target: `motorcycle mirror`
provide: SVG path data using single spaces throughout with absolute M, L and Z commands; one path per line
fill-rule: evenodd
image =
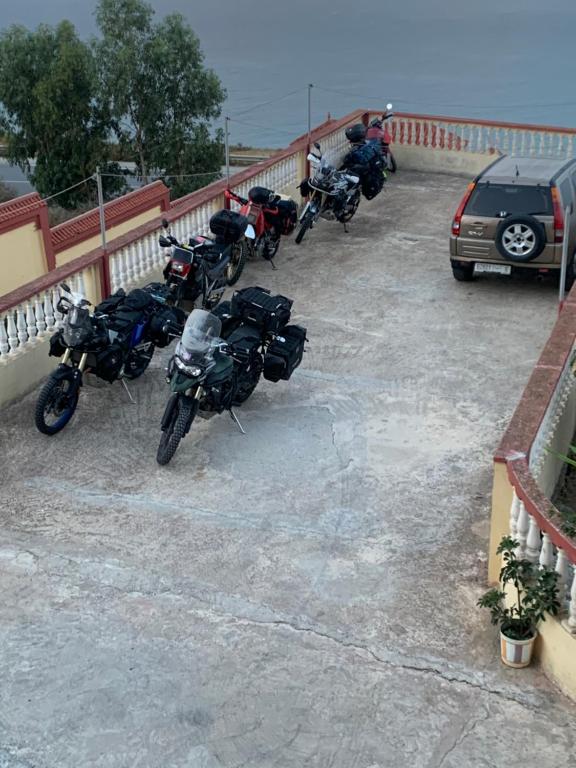
M 159 245 L 164 248 L 166 248 L 171 247 L 171 243 L 167 238 L 162 235 L 159 238 Z
M 162 226 L 164 229 L 168 229 L 169 227 L 169 223 L 167 219 L 163 217 L 162 222 Z
M 60 285 L 61 288 L 68 293 L 72 293 L 71 289 L 70 288 L 66 283 L 62 282 Z

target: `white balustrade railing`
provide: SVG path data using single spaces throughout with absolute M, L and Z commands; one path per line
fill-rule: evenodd
M 564 626 L 571 634 L 576 634 L 576 563 L 570 560 L 566 552 L 552 543 L 549 533 L 541 529 L 535 517 L 528 512 L 525 505 L 513 490 L 513 496 L 510 513 L 510 536 L 519 542 L 517 556 L 539 564 L 539 567 L 555 571 L 558 578 L 559 598 L 561 606 L 561 618 Z
M 58 311 L 57 305 L 62 293 L 59 284 L 54 285 L 31 296 L 25 301 L 5 311 L 0 314 L 0 364 L 7 363 L 16 356 L 34 347 L 36 343 L 61 326 L 62 316 Z M 71 290 L 86 293 L 86 283 L 83 270 L 65 279 Z
M 395 143 L 438 149 L 479 153 L 501 153 L 514 155 L 571 159 L 576 156 L 576 131 L 509 124 L 489 124 L 465 120 L 447 119 L 413 115 L 398 114 L 391 122 L 390 129 Z
M 572 354 L 567 359 L 531 447 L 529 459 L 529 468 L 533 477 L 542 491 L 548 498 L 552 497 L 561 474 L 567 465 L 553 453 L 566 453 L 571 442 L 576 428 L 576 381 L 571 369 Z
M 60 325 L 62 319 L 56 308 L 61 293 L 57 283 L 30 296 L 24 301 L 0 313 L 0 363 L 7 363 L 16 356 L 35 347 L 39 340 L 54 332 Z M 171 250 L 159 247 L 158 240 L 162 230 L 158 229 L 142 235 L 113 251 L 107 254 L 111 292 L 120 288 L 129 289 L 151 277 L 153 272 L 163 268 Z M 281 193 L 295 186 L 299 181 L 299 161 L 302 150 L 298 149 L 261 169 L 256 166 L 252 175 L 235 188 L 245 197 L 251 186 L 265 186 Z M 186 208 L 183 203 L 181 214 L 177 204 L 170 212 L 172 231 L 179 240 L 186 240 L 191 234 L 210 235 L 209 222 L 213 214 L 222 208 L 223 203 L 222 192 L 217 192 L 213 198 L 193 208 Z M 93 286 L 98 264 L 93 264 L 65 279 L 72 289 L 85 293 L 87 283 Z M 323 138 L 327 146 L 338 146 L 345 143 L 343 129 L 340 125 L 333 133 Z M 231 180 L 234 189 L 234 176 Z

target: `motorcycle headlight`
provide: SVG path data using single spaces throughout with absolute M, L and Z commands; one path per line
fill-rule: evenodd
M 179 357 L 175 357 L 175 363 L 178 369 L 183 372 L 192 377 L 197 378 L 204 372 L 203 368 L 197 365 L 188 365 L 182 361 Z

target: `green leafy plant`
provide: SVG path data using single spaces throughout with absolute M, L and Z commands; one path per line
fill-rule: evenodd
M 557 615 L 560 608 L 558 596 L 557 573 L 548 569 L 539 569 L 532 561 L 517 558 L 516 552 L 520 543 L 507 535 L 501 541 L 497 551 L 503 558 L 503 565 L 500 572 L 500 582 L 503 589 L 493 588 L 487 591 L 478 601 L 478 605 L 490 611 L 492 624 L 499 625 L 503 634 L 512 639 L 525 640 L 534 636 L 538 622 L 545 620 L 546 613 Z M 508 608 L 505 603 L 505 588 L 509 583 L 515 588 L 514 601 Z

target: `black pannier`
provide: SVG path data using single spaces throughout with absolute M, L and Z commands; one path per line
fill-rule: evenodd
M 119 306 L 123 303 L 126 296 L 124 289 L 119 289 L 118 291 L 102 300 L 94 309 L 95 314 L 109 314 L 117 310 Z
M 51 337 L 49 341 L 49 355 L 52 356 L 59 357 L 63 356 L 67 348 L 63 341 L 62 334 L 62 328 L 55 333 Z
M 366 126 L 362 123 L 358 123 L 346 128 L 345 133 L 346 137 L 351 143 L 355 143 L 363 141 L 365 139 L 367 130 Z
M 292 200 L 281 200 L 275 204 L 279 212 L 276 214 L 266 214 L 266 218 L 272 223 L 279 234 L 286 235 L 290 235 L 296 227 L 298 215 L 298 208 L 296 203 Z
M 272 190 L 263 187 L 255 186 L 250 189 L 248 193 L 248 197 L 250 201 L 258 205 L 267 205 L 274 202 L 276 195 Z
M 173 307 L 164 307 L 157 310 L 151 318 L 147 333 L 147 338 L 160 348 L 168 346 L 175 337 L 173 334 L 176 333 L 178 328 L 183 331 L 186 318 L 185 314 L 181 309 Z
M 264 378 L 270 381 L 289 380 L 293 372 L 300 364 L 302 360 L 306 338 L 306 329 L 296 325 L 287 325 L 269 346 L 264 359 Z
M 111 382 L 115 381 L 118 377 L 123 364 L 124 356 L 120 344 L 113 343 L 102 350 L 96 353 L 96 360 L 94 368 L 94 373 L 100 378 L 106 381 Z
M 361 183 L 362 193 L 367 200 L 371 200 L 381 192 L 384 184 L 384 176 L 381 169 L 377 169 L 370 170 L 370 173 L 364 174 Z
M 289 322 L 293 300 L 281 295 L 271 295 L 268 290 L 258 287 L 251 287 L 234 292 L 231 303 L 232 314 L 247 323 L 258 326 L 268 332 L 278 332 Z
M 247 218 L 238 212 L 227 210 L 221 210 L 212 216 L 209 224 L 211 232 L 216 236 L 216 241 L 221 243 L 230 244 L 238 242 L 242 237 L 248 224 Z

